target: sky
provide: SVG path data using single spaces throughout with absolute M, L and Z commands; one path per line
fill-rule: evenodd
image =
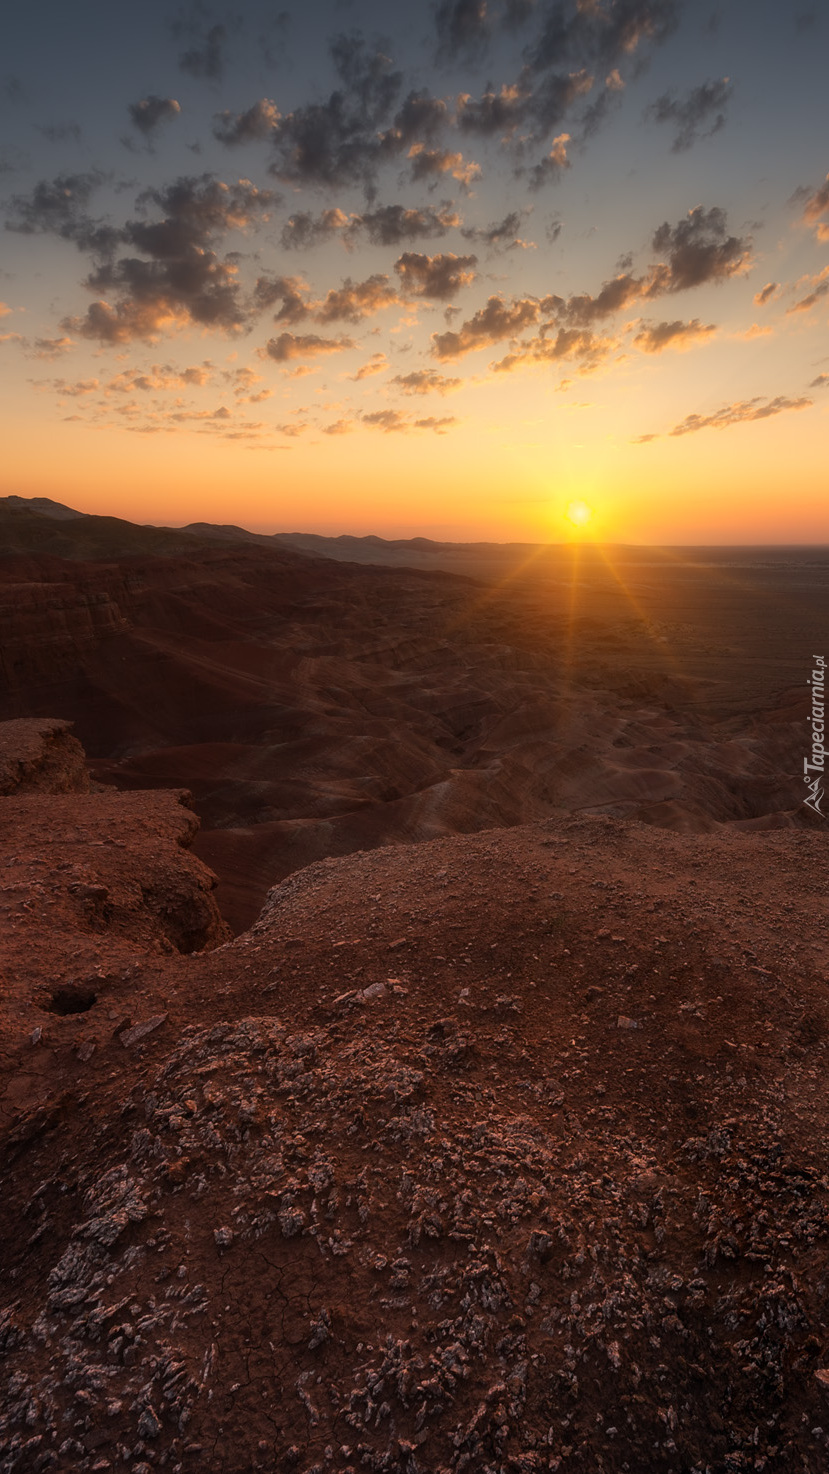
M 814 0 L 440 0 L 397 7 L 361 0 L 122 6 L 88 0 L 82 5 L 16 6 L 5 22 L 0 77 L 0 359 L 4 448 L 0 495 L 49 496 L 85 511 L 168 525 L 210 520 L 262 530 L 557 542 L 583 531 L 601 540 L 658 544 L 829 542 L 829 12 Z

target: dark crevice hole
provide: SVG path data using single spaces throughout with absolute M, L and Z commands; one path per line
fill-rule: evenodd
M 61 1016 L 65 1016 L 87 1012 L 97 1002 L 97 995 L 90 990 L 73 988 L 60 988 L 54 992 L 47 1006 L 47 1011 Z

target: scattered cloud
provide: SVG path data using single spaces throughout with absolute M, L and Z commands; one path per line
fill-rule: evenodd
M 341 288 L 330 290 L 314 312 L 315 319 L 321 323 L 340 321 L 356 323 L 392 305 L 399 305 L 401 300 L 395 287 L 390 284 L 388 275 L 376 274 L 361 283 L 355 283 L 347 278 Z
M 462 56 L 473 59 L 485 50 L 490 38 L 490 23 L 487 11 L 487 0 L 442 0 L 437 9 L 435 20 L 438 42 L 438 58 L 448 60 Z
M 482 227 L 463 227 L 460 233 L 466 239 L 479 242 L 495 251 L 504 251 L 520 248 L 527 249 L 530 243 L 523 241 L 517 233 L 528 210 L 512 210 L 501 220 Z
M 477 163 L 465 160 L 462 153 L 438 148 L 427 148 L 422 142 L 417 142 L 409 148 L 408 156 L 411 161 L 410 175 L 414 182 L 424 180 L 434 185 L 447 174 L 452 177 L 468 190 L 473 182 L 481 176 L 481 168 Z
M 271 131 L 273 154 L 270 170 L 276 177 L 291 184 L 336 187 L 351 183 L 362 184 L 370 197 L 373 193 L 373 180 L 378 166 L 395 157 L 416 138 L 404 106 L 392 119 L 391 114 L 402 87 L 403 77 L 383 51 L 369 49 L 360 34 L 335 36 L 329 48 L 340 84 L 324 102 L 303 105 L 277 120 Z
M 690 149 L 699 139 L 712 137 L 725 125 L 725 110 L 734 90 L 728 77 L 719 80 L 706 82 L 692 89 L 681 98 L 669 92 L 664 93 L 646 108 L 645 117 L 661 124 L 670 124 L 676 131 L 671 147 L 673 152 L 678 153 Z
M 32 356 L 37 358 L 50 360 L 61 356 L 70 350 L 74 345 L 74 341 L 68 336 L 63 336 L 59 338 L 51 338 L 39 337 L 35 339 L 32 345 Z
M 384 371 L 389 366 L 387 357 L 384 353 L 378 352 L 365 362 L 354 375 L 349 376 L 355 383 Z
M 775 282 L 769 282 L 759 291 L 754 296 L 754 303 L 758 306 L 764 306 L 778 294 L 779 290 L 779 284 Z
M 532 188 L 537 189 L 550 182 L 557 180 L 563 172 L 571 167 L 570 161 L 567 155 L 567 145 L 572 141 L 569 133 L 564 132 L 555 137 L 549 152 L 530 172 L 530 183 Z
M 829 374 L 825 373 L 822 373 L 815 378 L 809 385 L 810 388 L 818 388 L 829 387 Z
M 138 338 L 152 340 L 162 332 L 192 324 L 232 333 L 246 328 L 251 310 L 243 299 L 236 260 L 217 256 L 213 245 L 230 230 L 245 230 L 267 217 L 275 197 L 244 179 L 230 186 L 208 174 L 198 178 L 184 177 L 163 188 L 144 191 L 137 204 L 144 210 L 155 209 L 156 218 L 131 220 L 117 232 L 109 231 L 103 238 L 97 263 L 84 284 L 91 290 L 102 293 L 103 299 L 92 303 L 84 317 L 63 319 L 62 330 L 105 343 L 126 343 Z M 131 247 L 131 254 L 118 257 L 115 244 Z M 86 239 L 94 250 L 94 233 L 88 231 Z
M 289 218 L 282 230 L 281 241 L 284 250 L 304 250 L 338 236 L 350 248 L 362 235 L 372 244 L 387 246 L 444 236 L 462 223 L 451 202 L 445 201 L 438 207 L 405 207 L 401 205 L 385 205 L 361 214 L 355 213 L 348 214 L 336 207 L 325 210 L 316 216 L 310 212 L 297 212 Z
M 812 278 L 805 278 L 811 289 L 807 294 L 787 310 L 787 315 L 808 311 L 829 293 L 829 265 Z
M 226 63 L 226 53 L 228 34 L 224 25 L 217 23 L 206 30 L 195 40 L 194 44 L 179 55 L 178 62 L 180 70 L 196 78 L 204 78 L 211 81 L 220 80 L 223 75 Z M 181 28 L 174 27 L 174 34 L 181 34 Z
M 293 323 L 300 322 L 309 315 L 309 304 L 310 288 L 300 277 L 278 277 L 260 276 L 255 284 L 254 297 L 257 306 L 262 309 L 267 309 L 280 302 L 280 311 L 274 315 L 274 322 Z
M 354 422 L 344 419 L 340 419 L 323 428 L 323 433 L 334 436 L 350 433 L 354 430 L 355 426 Z
M 280 114 L 274 102 L 264 97 L 252 105 L 246 112 L 235 114 L 226 110 L 215 115 L 213 133 L 217 140 L 228 146 L 235 146 L 254 141 L 266 140 L 272 137 L 279 125 Z
M 502 340 L 516 337 L 526 328 L 539 320 L 539 303 L 533 298 L 506 300 L 493 294 L 488 300 L 486 306 L 480 309 L 457 330 L 432 335 L 432 354 L 443 361 L 456 359 L 469 352 L 488 347 Z
M 37 131 L 51 143 L 59 143 L 71 140 L 76 143 L 80 142 L 82 134 L 81 126 L 76 122 L 70 121 L 43 125 L 37 124 Z
M 567 361 L 579 363 L 582 372 L 592 371 L 619 345 L 616 339 L 599 337 L 588 330 L 560 327 L 557 333 L 551 334 L 544 328 L 536 337 L 521 343 L 510 353 L 491 366 L 496 373 L 506 373 L 528 365 Z
M 707 210 L 698 205 L 673 227 L 666 222 L 654 233 L 652 247 L 667 258 L 665 262 L 651 269 L 651 275 L 645 295 L 649 297 L 685 290 L 705 284 L 724 281 L 747 270 L 750 264 L 751 238 L 729 235 L 725 213 L 719 206 Z
M 691 414 L 669 432 L 673 438 L 708 428 L 726 428 L 735 424 L 765 419 L 790 410 L 798 410 L 810 407 L 813 401 L 807 397 L 791 398 L 783 395 L 770 400 L 759 397 L 725 406 L 710 415 Z
M 284 363 L 296 359 L 309 358 L 340 351 L 354 347 L 353 340 L 346 338 L 334 339 L 324 338 L 314 334 L 300 335 L 284 332 L 277 337 L 269 340 L 263 352 L 277 363 Z
M 388 433 L 409 431 L 413 429 L 428 430 L 443 433 L 452 425 L 457 424 L 457 419 L 451 416 L 435 417 L 411 418 L 396 410 L 386 409 L 362 414 L 360 418 L 362 423 Z
M 152 94 L 128 106 L 128 111 L 133 124 L 145 138 L 149 139 L 160 125 L 171 120 L 181 113 L 180 105 L 175 99 L 162 97 Z
M 704 325 L 697 318 L 689 322 L 677 321 L 645 324 L 632 340 L 642 351 L 651 354 L 658 354 L 667 348 L 684 350 L 710 338 L 716 331 L 716 325 Z
M 436 393 L 443 395 L 453 390 L 460 388 L 463 382 L 460 378 L 448 377 L 430 369 L 415 370 L 405 375 L 398 375 L 391 379 L 390 383 L 396 386 L 405 394 L 418 396 Z
M 676 0 L 632 0 L 606 5 L 594 0 L 567 0 L 544 7 L 519 2 L 507 10 L 524 24 L 538 17 L 538 29 L 523 51 L 524 63 L 514 80 L 497 88 L 491 83 L 478 98 L 463 92 L 457 102 L 457 121 L 462 131 L 512 144 L 520 157 L 534 144 L 548 140 L 596 85 L 596 77 L 605 77 L 604 87 L 580 117 L 581 137 L 590 136 L 604 121 L 625 84 L 624 69 L 641 67 L 646 46 L 659 46 L 677 25 L 680 8 Z M 530 172 L 536 186 L 558 176 L 562 166 L 550 154 Z M 485 8 L 477 23 L 471 10 L 468 24 L 479 41 L 483 42 L 489 22 Z M 461 22 L 452 5 L 446 11 L 447 43 Z
M 799 191 L 798 195 L 805 196 L 802 211 L 802 219 L 805 224 L 814 226 L 817 238 L 821 242 L 829 241 L 829 173 L 824 183 L 811 193 L 807 191 Z
M 94 170 L 90 172 L 58 175 L 50 181 L 44 180 L 37 183 L 29 195 L 17 195 L 11 199 L 9 207 L 11 214 L 4 224 L 7 230 L 23 234 L 49 233 L 74 241 L 83 247 L 93 231 L 87 211 L 94 193 L 104 182 L 104 174 Z
M 381 245 L 397 245 L 418 239 L 442 237 L 450 230 L 461 225 L 461 220 L 449 201 L 445 201 L 438 207 L 409 208 L 399 205 L 382 206 L 357 218 L 352 230 L 363 229 L 371 243 Z
M 346 214 L 338 208 L 330 208 L 315 216 L 310 212 L 298 212 L 290 217 L 283 227 L 281 238 L 282 249 L 291 250 L 305 250 L 344 232 L 353 227 L 360 217 Z
M 447 301 L 462 288 L 469 285 L 476 279 L 477 256 L 458 256 L 452 253 L 429 255 L 411 252 L 406 252 L 397 259 L 394 268 L 400 277 L 403 289 L 417 296 Z

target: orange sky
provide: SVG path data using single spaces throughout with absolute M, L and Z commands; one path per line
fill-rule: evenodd
M 163 6 L 151 0 L 140 23 L 126 10 L 106 33 L 50 4 L 48 29 L 21 10 L 10 38 L 14 75 L 0 100 L 7 137 L 0 326 L 3 443 L 0 494 L 47 495 L 83 510 L 172 525 L 205 519 L 260 529 L 554 542 L 575 534 L 566 509 L 576 499 L 590 507 L 587 536 L 635 543 L 829 542 L 829 189 L 823 51 L 829 19 L 796 22 L 768 0 L 736 1 L 714 28 L 683 0 L 636 0 L 636 27 L 619 31 L 616 0 L 589 7 L 563 0 L 568 31 L 558 63 L 544 53 L 543 6 L 524 8 L 520 32 L 500 28 L 489 11 L 450 4 L 415 16 L 377 51 L 371 26 L 395 23 L 377 0 L 357 0 L 346 37 L 336 3 L 287 8 L 277 41 L 262 48 L 270 12 L 262 5 L 209 42 L 194 9 L 184 52 Z M 762 104 L 773 84 L 780 107 Z

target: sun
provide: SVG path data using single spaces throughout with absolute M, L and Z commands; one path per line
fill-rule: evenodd
M 566 514 L 567 520 L 574 526 L 578 528 L 583 528 L 588 524 L 592 516 L 592 510 L 584 501 L 574 501 L 568 506 Z

